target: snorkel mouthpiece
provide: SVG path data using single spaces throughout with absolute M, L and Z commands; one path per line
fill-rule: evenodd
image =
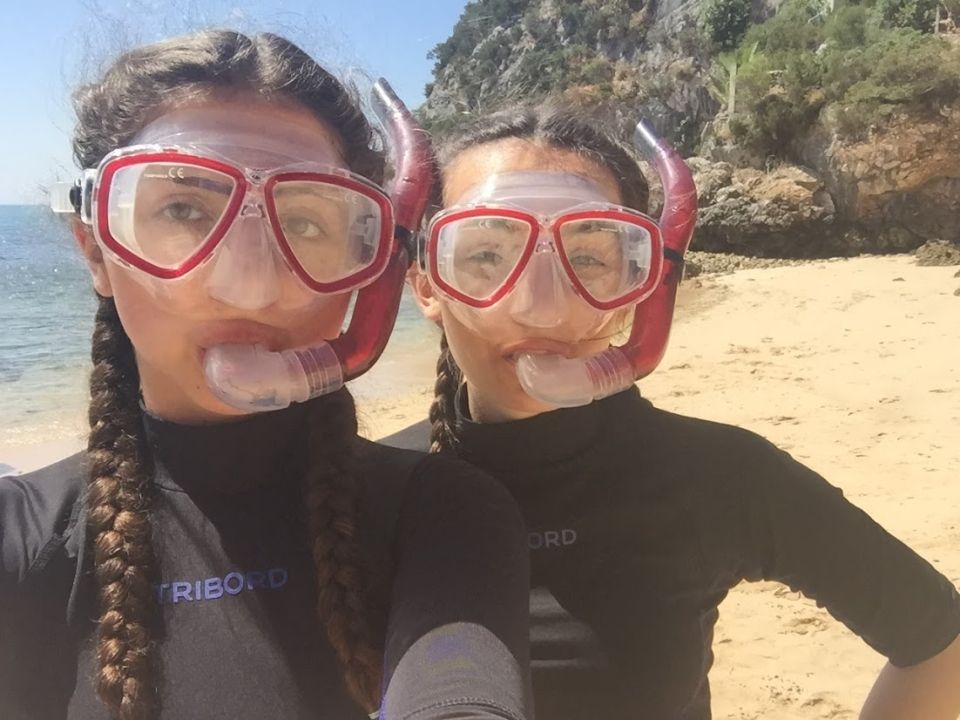
M 340 389 L 345 382 L 360 376 L 373 366 L 384 350 L 396 320 L 406 272 L 411 261 L 406 242 L 417 231 L 429 197 L 432 183 L 430 140 L 382 77 L 374 85 L 372 92 L 373 107 L 381 119 L 390 138 L 396 172 L 395 181 L 388 191 L 394 208 L 395 233 L 388 263 L 380 276 L 358 292 L 349 326 L 338 338 L 309 347 L 275 352 L 251 345 L 226 345 L 210 348 L 205 357 L 205 377 L 210 388 L 223 402 L 247 413 L 281 409 L 294 402 L 302 402 Z
M 305 349 L 272 352 L 255 345 L 222 345 L 209 349 L 205 361 L 205 374 L 208 385 L 220 399 L 234 407 L 251 413 L 281 409 L 295 402 L 301 402 L 339 389 L 343 384 L 343 375 L 340 361 L 329 342 Z
M 525 392 L 539 401 L 560 407 L 579 406 L 618 393 L 652 372 L 660 362 L 665 352 L 673 315 L 677 288 L 682 275 L 683 257 L 690 243 L 697 216 L 697 193 L 691 172 L 677 152 L 664 140 L 657 138 L 648 124 L 642 119 L 636 126 L 634 141 L 639 150 L 656 168 L 663 184 L 664 204 L 659 223 L 664 247 L 664 261 L 659 282 L 653 293 L 636 306 L 630 337 L 623 346 L 610 348 L 591 357 L 568 359 L 556 355 L 524 354 L 517 361 L 518 378 Z
M 634 383 L 634 369 L 624 353 L 615 347 L 607 351 L 585 358 L 567 358 L 554 354 L 521 354 L 517 360 L 517 373 L 521 386 L 527 394 L 543 402 L 559 407 L 574 407 L 588 404 L 594 400 L 614 394 Z

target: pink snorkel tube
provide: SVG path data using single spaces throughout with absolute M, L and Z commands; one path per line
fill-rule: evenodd
M 414 256 L 412 241 L 425 211 L 432 185 L 431 147 L 429 137 L 417 124 L 412 115 L 385 80 L 381 78 L 374 84 L 372 97 L 376 112 L 385 123 L 391 139 L 391 148 L 396 175 L 389 190 L 394 209 L 396 228 L 391 258 L 383 274 L 375 283 L 360 290 L 349 328 L 332 344 L 340 362 L 346 382 L 363 374 L 373 366 L 382 354 L 395 324 L 406 274 Z
M 518 359 L 517 372 L 521 385 L 530 396 L 547 403 L 562 407 L 579 406 L 620 392 L 655 369 L 665 353 L 672 321 L 677 289 L 682 275 L 683 258 L 691 239 L 697 216 L 697 192 L 690 170 L 673 148 L 656 136 L 642 119 L 636 127 L 633 141 L 646 158 L 655 165 L 663 183 L 664 205 L 659 223 L 664 247 L 664 260 L 660 280 L 652 295 L 636 306 L 631 334 L 625 344 L 585 358 L 565 358 L 561 356 L 525 354 Z
M 373 85 L 372 101 L 390 136 L 396 173 L 390 193 L 394 211 L 395 233 L 389 261 L 383 273 L 371 284 L 359 291 L 349 326 L 338 338 L 311 347 L 274 352 L 253 345 L 229 345 L 210 349 L 205 360 L 205 373 L 208 385 L 219 398 L 233 407 L 249 412 L 274 410 L 338 390 L 345 382 L 357 378 L 371 368 L 380 357 L 392 332 L 397 315 L 406 272 L 413 256 L 410 245 L 412 236 L 417 230 L 429 198 L 432 183 L 431 156 L 429 138 L 383 78 Z

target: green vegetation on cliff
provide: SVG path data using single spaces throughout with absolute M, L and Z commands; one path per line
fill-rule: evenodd
M 478 0 L 467 4 L 450 37 L 433 49 L 434 81 L 427 86 L 427 101 L 419 113 L 429 128 L 440 133 L 475 114 L 486 113 L 515 102 L 559 94 L 572 103 L 610 108 L 624 122 L 640 107 L 689 152 L 696 151 L 705 125 L 719 126 L 740 145 L 752 148 L 761 155 L 789 155 L 792 142 L 825 117 L 838 132 L 858 137 L 896 113 L 930 114 L 960 97 L 960 44 L 934 35 L 935 30 L 950 31 L 953 21 L 935 25 L 960 10 L 960 0 L 793 0 L 758 2 L 754 0 Z
M 875 6 L 847 5 L 830 11 L 816 0 L 786 0 L 774 17 L 747 30 L 740 47 L 757 50 L 740 66 L 737 110 L 730 119 L 730 127 L 735 137 L 767 153 L 778 154 L 805 131 L 822 111 L 828 111 L 840 133 L 859 138 L 898 112 L 930 113 L 960 97 L 960 49 L 931 34 L 920 31 L 928 15 L 916 9 L 928 0 L 879 0 Z

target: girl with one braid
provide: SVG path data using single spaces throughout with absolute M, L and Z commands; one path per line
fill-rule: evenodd
M 531 558 L 531 663 L 537 716 L 548 720 L 629 719 L 706 720 L 711 717 L 709 672 L 718 607 L 730 588 L 745 580 L 775 580 L 811 597 L 888 659 L 864 707 L 861 718 L 958 718 L 960 708 L 960 597 L 951 582 L 843 497 L 838 489 L 759 436 L 742 429 L 664 412 L 642 397 L 634 383 L 654 369 L 663 355 L 683 259 L 696 216 L 696 189 L 682 160 L 641 121 L 634 140 L 662 177 L 665 199 L 660 221 L 648 217 L 648 185 L 633 154 L 596 120 L 548 104 L 491 114 L 439 148 L 437 165 L 442 184 L 442 204 L 423 234 L 419 266 L 409 277 L 425 316 L 443 329 L 433 404 L 427 420 L 384 440 L 389 444 L 462 457 L 503 481 L 517 501 L 528 527 Z
M 389 718 L 531 718 L 526 646 L 528 569 L 523 525 L 513 501 L 498 484 L 459 460 L 387 448 L 359 439 L 354 401 L 342 384 L 375 362 L 377 349 L 358 359 L 356 349 L 385 343 L 403 275 L 402 254 L 393 237 L 404 205 L 380 188 L 386 167 L 372 128 L 351 92 L 298 48 L 280 37 L 211 30 L 142 47 L 122 55 L 99 80 L 77 91 L 74 151 L 84 177 L 57 202 L 76 214 L 72 224 L 99 298 L 93 337 L 88 450 L 39 471 L 0 479 L 0 718 L 12 719 L 362 718 L 377 711 Z M 359 316 L 345 332 L 367 334 L 341 343 L 341 329 L 353 294 Z M 393 120 L 409 118 L 402 106 L 392 105 Z

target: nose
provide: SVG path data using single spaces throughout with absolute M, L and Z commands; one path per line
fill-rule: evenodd
M 568 311 L 568 295 L 572 290 L 569 286 L 552 243 L 538 240 L 536 248 L 521 276 L 510 299 L 510 316 L 518 323 L 529 327 L 544 328 L 553 328 L 565 322 Z
M 229 229 L 225 238 L 215 252 L 214 265 L 207 281 L 207 289 L 210 296 L 226 304 L 245 310 L 258 310 L 269 306 L 278 300 L 280 293 L 280 283 L 277 264 L 280 260 L 277 256 L 276 244 L 262 211 L 250 210 L 251 206 L 246 206 Z

